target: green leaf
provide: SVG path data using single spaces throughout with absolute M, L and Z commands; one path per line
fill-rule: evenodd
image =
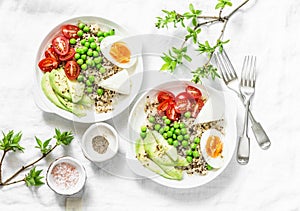
M 15 135 L 13 129 L 6 134 L 3 132 L 2 131 L 3 137 L 1 141 L 0 139 L 0 149 L 6 151 L 14 151 L 18 150 L 22 152 L 23 152 L 25 148 L 21 146 L 20 145 L 19 143 L 22 137 L 22 133 L 20 132 L 19 132 L 16 134 Z
M 215 9 L 218 9 L 223 8 L 223 4 L 222 3 L 218 3 L 215 7 Z
M 43 170 L 36 170 L 36 167 L 35 167 L 30 170 L 30 171 L 26 176 L 25 174 L 25 179 L 24 179 L 26 184 L 28 187 L 31 186 L 40 186 L 44 184 L 45 183 L 41 181 L 44 177 L 40 175 L 42 171 Z
M 42 147 L 42 141 L 36 137 L 35 138 L 37 143 L 39 147 Z
M 192 13 L 195 13 L 195 10 L 193 4 L 189 4 L 189 8 Z
M 191 57 L 190 57 L 187 55 L 183 55 L 184 58 L 189 62 L 193 61 L 192 60 Z
M 197 26 L 198 22 L 197 24 L 197 18 L 195 16 L 192 20 L 192 24 L 195 26 Z
M 65 145 L 69 145 L 72 141 L 74 138 L 74 136 L 73 136 L 71 131 L 66 132 L 62 132 L 58 129 L 55 129 L 56 135 L 53 137 L 57 140 L 56 143 L 57 145 L 61 145 L 61 144 Z
M 43 148 L 47 148 L 49 144 L 52 139 L 51 138 L 47 140 L 43 143 Z
M 170 64 L 169 63 L 165 63 L 165 65 L 164 63 L 160 69 L 161 71 L 168 70 L 169 70 L 169 66 Z

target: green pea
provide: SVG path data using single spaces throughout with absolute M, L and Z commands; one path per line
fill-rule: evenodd
M 206 166 L 207 170 L 212 170 L 214 168 L 212 167 L 211 167 L 208 163 Z
M 144 139 L 145 138 L 147 134 L 145 132 L 141 132 L 140 135 L 140 137 Z
M 96 51 L 93 51 L 93 57 L 98 57 L 99 55 L 100 54 Z
M 85 41 L 87 40 L 83 39 L 80 41 L 81 45 L 83 45 L 87 42 Z
M 91 57 L 92 55 L 93 57 L 93 52 L 90 48 L 89 50 L 88 48 L 87 55 Z
M 198 151 L 194 151 L 193 154 L 194 159 L 195 158 L 199 158 L 200 156 L 199 152 Z
M 178 139 L 177 138 L 176 134 L 173 134 L 172 138 L 174 139 Z
M 162 128 L 160 128 L 159 133 L 162 134 L 164 133 L 164 129 Z
M 74 44 L 72 45 L 76 44 L 76 39 L 72 38 L 69 40 L 70 44 Z
M 104 32 L 104 37 L 110 36 L 110 33 L 108 32 Z
M 86 91 L 88 92 L 86 93 L 92 93 L 93 92 L 93 88 L 91 87 L 87 87 Z
M 163 116 L 162 119 L 163 120 L 167 119 L 167 116 Z
M 85 42 L 84 46 L 88 48 L 90 47 L 90 43 L 89 42 Z
M 182 146 L 186 148 L 187 146 L 188 148 L 188 141 L 184 140 L 183 142 L 182 140 Z
M 175 128 L 173 126 L 172 128 L 171 126 L 170 131 L 174 132 Z
M 97 37 L 103 37 L 104 36 L 104 32 L 100 31 L 97 32 Z
M 92 84 L 95 80 L 95 77 L 92 75 L 91 74 L 88 78 L 88 79 Z
M 91 29 L 87 26 L 84 26 L 83 31 L 85 32 L 89 32 L 90 30 Z
M 200 138 L 199 137 L 195 137 L 194 139 L 194 143 L 199 144 L 200 142 Z
M 78 25 L 79 29 L 83 29 L 85 25 L 84 23 L 80 22 Z
M 97 46 L 96 49 L 97 52 L 100 52 L 100 46 Z
M 99 43 L 105 38 L 103 37 L 99 37 L 98 40 Z
M 191 137 L 187 134 L 185 136 L 184 134 L 184 139 L 187 140 Z
M 186 118 L 190 118 L 191 116 L 191 112 L 189 111 L 187 113 L 186 111 L 184 115 Z
M 97 93 L 100 97 L 101 95 L 102 97 L 104 90 L 100 88 L 98 90 L 97 88 Z
M 186 128 L 182 128 L 181 131 L 182 136 L 183 135 L 187 134 L 187 129 Z
M 83 31 L 81 30 L 80 29 L 77 33 L 78 36 L 81 37 L 83 36 Z
M 155 121 L 155 117 L 153 116 L 149 116 L 148 120 L 149 120 L 150 123 L 154 123 Z
M 103 66 L 101 64 L 97 64 L 96 67 L 98 70 Z
M 84 47 L 80 49 L 80 54 L 85 54 L 85 52 L 86 52 Z
M 77 48 L 75 49 L 76 53 L 79 53 L 80 55 L 81 49 L 82 48 Z
M 170 139 L 173 135 L 172 131 L 168 131 L 167 134 Z
M 101 72 L 99 73 L 103 73 L 102 74 L 106 72 L 106 69 L 103 67 L 101 67 L 99 71 Z
M 96 49 L 97 45 L 95 42 L 91 42 L 90 45 L 90 46 L 92 49 Z
M 79 75 L 77 78 L 78 83 L 79 82 L 82 82 L 84 80 L 84 76 L 83 75 Z
M 177 135 L 180 135 L 181 134 L 181 130 L 179 129 L 175 129 L 174 133 Z
M 91 66 L 92 64 L 92 59 L 88 59 L 86 62 L 87 65 Z
M 82 64 L 81 67 L 82 70 L 86 70 L 87 68 L 87 64 Z
M 193 155 L 193 151 L 189 149 L 189 150 L 186 151 L 186 155 L 188 156 L 192 156 Z
M 173 140 L 173 145 L 174 147 L 178 147 L 179 145 L 179 143 L 176 139 L 174 142 Z
M 180 128 L 179 127 L 179 123 L 178 122 L 174 122 L 173 128 L 174 127 L 176 129 Z
M 167 133 L 163 133 L 163 136 L 166 140 L 168 137 Z
M 91 67 L 94 67 L 95 65 L 95 63 L 92 59 L 91 63 Z
M 141 128 L 141 132 L 146 132 L 147 131 L 147 127 L 146 126 L 142 126 Z
M 185 124 L 184 123 L 180 123 L 180 128 L 185 128 Z
M 160 124 L 156 124 L 154 127 L 155 130 L 158 131 L 160 130 L 161 126 Z
M 168 138 L 168 140 L 167 141 L 169 145 L 173 145 L 173 139 L 172 138 Z
M 170 125 L 171 124 L 171 120 L 169 119 L 165 119 L 164 121 L 166 125 Z
M 93 41 L 94 43 L 94 37 L 89 37 L 88 40 L 88 42 L 92 43 Z
M 196 149 L 197 145 L 198 144 L 192 143 L 191 145 L 191 149 L 194 150 Z
M 192 163 L 193 159 L 191 156 L 187 156 L 186 159 L 188 163 Z
M 77 61 L 78 65 L 81 65 L 85 62 L 81 59 L 78 59 Z
M 98 64 L 102 62 L 102 57 L 98 57 L 94 59 L 94 61 L 97 65 Z
M 109 32 L 111 36 L 115 34 L 115 30 L 113 29 L 112 28 Z
M 88 86 L 92 86 L 92 82 L 88 80 L 86 82 L 87 87 Z
M 81 59 L 84 60 L 86 60 L 87 57 L 84 53 L 82 56 L 81 54 Z
M 178 135 L 180 136 L 177 136 L 177 140 L 182 141 L 183 140 L 183 136 L 182 135 Z
M 74 57 L 76 60 L 80 58 L 81 57 L 79 53 L 75 53 Z
M 166 132 L 170 130 L 170 127 L 169 126 L 165 126 L 164 129 Z

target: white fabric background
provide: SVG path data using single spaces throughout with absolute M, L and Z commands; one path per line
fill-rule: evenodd
M 298 121 L 300 104 L 298 91 L 300 87 L 298 76 L 299 66 L 299 39 L 300 3 L 296 0 L 278 2 L 270 0 L 251 2 L 243 10 L 232 17 L 225 34 L 225 38 L 232 39 L 227 49 L 237 70 L 241 68 L 243 57 L 247 54 L 258 55 L 258 76 L 256 92 L 252 108 L 257 118 L 263 125 L 271 139 L 272 145 L 268 151 L 264 151 L 259 148 L 251 135 L 251 160 L 247 166 L 239 166 L 234 159 L 221 176 L 205 186 L 188 190 L 175 190 L 160 186 L 148 180 L 139 180 L 125 179 L 107 173 L 86 160 L 82 155 L 78 141 L 88 124 L 74 124 L 55 115 L 45 113 L 38 109 L 33 100 L 32 93 L 35 55 L 40 43 L 49 30 L 61 22 L 72 17 L 89 15 L 103 17 L 114 21 L 128 28 L 133 34 L 164 33 L 173 34 L 164 30 L 159 31 L 154 27 L 155 17 L 161 15 L 161 9 L 175 9 L 181 11 L 188 7 L 189 2 L 194 2 L 196 6 L 206 5 L 205 1 L 161 0 L 122 0 L 76 1 L 72 0 L 58 1 L 50 0 L 46 1 L 30 0 L 26 1 L 16 0 L 0 0 L 0 72 L 1 76 L 0 89 L 0 129 L 6 132 L 11 129 L 23 132 L 23 144 L 27 149 L 24 154 L 11 154 L 6 157 L 4 178 L 14 169 L 30 159 L 39 152 L 33 149 L 35 135 L 43 139 L 52 137 L 55 127 L 67 130 L 73 130 L 77 136 L 70 148 L 59 149 L 38 166 L 45 169 L 54 158 L 66 154 L 71 155 L 82 161 L 87 170 L 88 180 L 83 195 L 83 204 L 86 210 L 180 210 L 185 209 L 202 210 L 300 210 L 299 150 L 300 146 Z M 45 185 L 37 189 L 29 189 L 22 184 L 0 189 L 0 210 L 31 210 L 64 210 L 64 198 L 56 195 Z M 119 168 L 127 169 L 123 164 L 119 164 Z M 234 1 L 235 6 L 242 1 Z

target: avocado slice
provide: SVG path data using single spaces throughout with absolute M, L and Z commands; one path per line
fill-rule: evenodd
M 74 114 L 79 117 L 87 116 L 86 115 L 86 114 L 84 110 L 84 107 L 82 105 L 76 104 L 73 103 L 64 98 L 57 94 L 58 95 L 56 95 L 59 101 L 65 106 L 65 110 L 70 112 Z
M 94 101 L 89 97 L 87 95 L 83 95 L 83 96 L 79 102 L 77 103 L 79 104 L 87 107 L 90 108 L 94 105 Z
M 58 107 L 62 109 L 65 109 L 65 107 L 58 99 L 56 95 L 51 86 L 49 77 L 50 73 L 48 72 L 46 72 L 43 76 L 41 82 L 41 86 L 44 93 L 48 99 Z
M 155 163 L 159 165 L 174 166 L 176 165 L 176 161 L 175 163 L 165 152 L 162 146 L 157 143 L 152 133 L 148 131 L 147 135 L 144 140 L 144 145 L 146 153 L 148 154 L 150 159 L 154 161 Z
M 69 92 L 71 96 L 73 104 L 74 103 L 75 103 L 79 102 L 82 98 L 84 94 L 85 85 L 83 83 L 79 83 L 79 82 L 75 80 L 76 81 L 72 81 L 68 79 L 67 80 L 68 86 L 69 88 Z
M 67 80 L 68 80 L 65 74 L 63 69 L 54 69 L 56 70 L 52 70 L 49 76 L 51 86 L 56 93 L 60 96 L 68 100 L 69 101 L 73 100 L 69 91 L 69 88 Z
M 157 143 L 163 147 L 163 149 L 170 158 L 175 162 L 176 162 L 178 158 L 177 149 L 173 146 L 169 145 L 168 143 L 162 135 L 156 131 L 152 131 L 152 133 Z
M 146 156 L 148 154 L 146 154 L 143 142 L 141 139 L 138 139 L 136 142 L 135 146 L 137 158 L 141 163 L 143 166 L 147 168 L 153 172 L 158 174 L 168 179 L 174 179 L 174 178 L 164 172 L 159 166 Z

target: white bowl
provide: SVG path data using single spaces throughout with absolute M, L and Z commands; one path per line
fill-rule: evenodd
M 85 131 L 85 132 L 82 138 L 81 143 L 81 147 L 85 157 L 91 161 L 96 162 L 102 162 L 110 159 L 114 156 L 115 156 L 118 150 L 119 140 L 118 134 L 117 133 L 115 129 L 110 125 L 106 123 L 96 123 L 92 125 Z M 94 150 L 92 144 L 92 139 L 97 136 L 102 136 L 106 138 L 109 144 L 107 150 L 102 154 L 99 153 Z
M 69 157 L 65 156 L 65 157 L 58 158 L 58 159 L 51 163 L 47 171 L 46 180 L 48 186 L 55 192 L 62 195 L 72 195 L 77 193 L 81 191 L 85 184 L 87 176 L 86 177 L 86 172 L 82 164 L 77 160 L 71 157 Z M 70 164 L 76 168 L 78 175 L 78 179 L 74 186 L 70 186 L 69 188 L 65 188 L 60 185 L 56 182 L 54 177 L 52 173 L 53 168 L 60 164 L 65 163 L 63 162 Z

